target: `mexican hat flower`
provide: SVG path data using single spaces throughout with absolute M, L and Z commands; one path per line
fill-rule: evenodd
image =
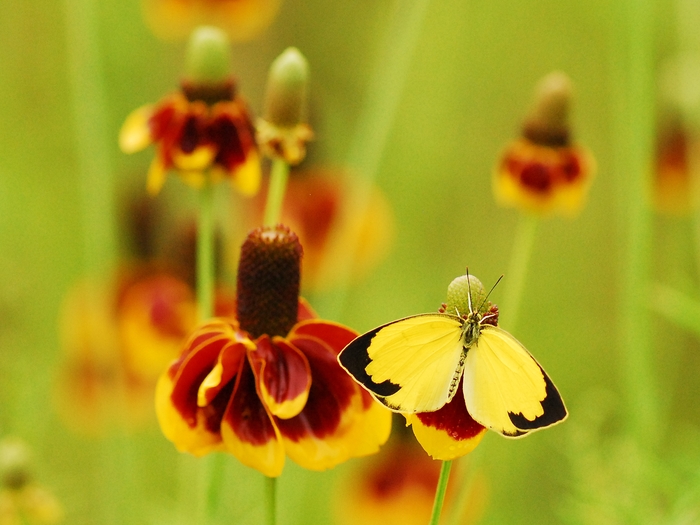
M 98 435 L 115 424 L 136 428 L 153 419 L 152 395 L 158 377 L 164 366 L 177 356 L 182 342 L 197 323 L 193 291 L 187 283 L 167 271 L 146 264 L 123 269 L 111 280 L 81 282 L 70 290 L 63 303 L 60 317 L 61 339 L 64 357 L 56 379 L 56 393 L 54 400 L 59 416 L 69 427 L 83 434 Z M 228 312 L 221 302 L 220 313 Z
M 251 232 L 242 246 L 237 285 L 236 317 L 211 319 L 198 327 L 184 343 L 182 354 L 162 374 L 156 390 L 156 409 L 163 434 L 181 451 L 200 456 L 213 451 L 227 451 L 243 463 L 270 477 L 280 476 L 287 456 L 303 467 L 314 470 L 324 470 L 353 457 L 374 453 L 387 440 L 390 429 L 390 413 L 371 399 L 337 364 L 337 353 L 358 334 L 339 324 L 318 319 L 305 301 L 299 297 L 300 265 L 302 250 L 296 235 L 284 226 L 260 228 Z
M 185 38 L 199 25 L 213 25 L 223 30 L 233 41 L 247 41 L 259 36 L 272 22 L 279 8 L 280 0 L 142 0 L 142 6 L 147 23 L 156 35 L 165 39 L 176 39 Z
M 229 179 L 242 194 L 250 196 L 258 191 L 261 176 L 254 128 L 246 103 L 238 93 L 236 84 L 228 73 L 229 53 L 225 37 L 216 29 L 206 26 L 193 34 L 188 55 L 188 77 L 181 85 L 181 89 L 157 103 L 138 108 L 128 116 L 121 129 L 119 137 L 120 148 L 126 153 L 139 152 L 154 143 L 157 150 L 148 172 L 147 187 L 150 194 L 158 194 L 169 171 L 176 171 L 186 183 L 198 187 L 207 182 Z
M 494 171 L 493 187 L 497 200 L 500 204 L 540 215 L 555 213 L 571 216 L 577 214 L 583 206 L 595 172 L 595 162 L 591 154 L 584 148 L 572 143 L 568 117 L 572 94 L 571 82 L 564 73 L 554 72 L 544 78 L 537 87 L 534 106 L 524 124 L 521 137 L 505 149 Z

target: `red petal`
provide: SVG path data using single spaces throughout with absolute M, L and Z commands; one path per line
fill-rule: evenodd
M 336 355 L 346 346 L 360 334 L 338 323 L 320 320 L 310 320 L 298 323 L 294 326 L 287 339 L 294 344 L 297 337 L 312 338 L 320 340 L 331 349 Z

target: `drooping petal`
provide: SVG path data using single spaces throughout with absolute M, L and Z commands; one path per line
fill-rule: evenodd
M 223 321 L 215 320 L 200 327 L 190 338 L 185 345 L 185 350 L 179 359 L 172 364 L 160 378 L 156 391 L 156 411 L 161 428 L 165 436 L 174 443 L 179 450 L 201 455 L 211 451 L 221 449 L 220 423 L 229 398 L 232 382 L 229 381 L 229 387 L 219 389 L 214 398 L 210 397 L 206 406 L 199 406 L 199 392 L 202 383 L 217 365 L 222 351 L 235 345 L 238 352 L 244 353 L 246 348 L 245 340 L 241 340 L 235 326 Z
M 276 477 L 281 474 L 285 460 L 285 449 L 278 429 L 275 425 L 271 415 L 260 400 L 256 389 L 254 374 L 248 362 L 244 361 L 233 390 L 221 424 L 221 435 L 227 450 L 233 454 L 242 463 L 261 472 L 268 477 Z
M 323 470 L 334 466 L 354 456 L 357 448 L 358 426 L 363 424 L 365 415 L 361 390 L 346 373 L 338 365 L 335 352 L 316 338 L 295 338 L 294 343 L 306 356 L 311 368 L 312 382 L 307 403 L 301 413 L 295 417 L 287 420 L 275 419 L 284 440 L 287 455 L 302 467 L 314 470 Z
M 153 114 L 154 108 L 152 105 L 147 105 L 134 110 L 127 118 L 122 126 L 119 135 L 119 146 L 122 152 L 129 154 L 141 151 L 151 144 L 154 140 L 149 122 Z
M 478 445 L 486 431 L 485 427 L 476 422 L 468 413 L 464 400 L 461 382 L 453 399 L 437 411 L 405 415 L 407 425 L 411 425 L 416 438 L 423 448 L 433 459 L 447 461 L 460 457 L 469 453 Z
M 167 174 L 167 170 L 163 161 L 159 155 L 156 155 L 152 161 L 147 176 L 147 190 L 150 195 L 157 195 L 165 182 Z
M 271 414 L 282 419 L 288 419 L 297 415 L 303 408 L 307 401 L 309 390 L 311 386 L 311 373 L 308 361 L 301 351 L 296 348 L 281 337 L 276 337 L 272 340 L 265 335 L 256 340 L 256 349 L 248 354 L 255 373 L 259 393 Z

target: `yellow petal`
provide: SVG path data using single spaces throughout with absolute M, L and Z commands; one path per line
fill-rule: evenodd
M 129 115 L 122 126 L 119 135 L 119 144 L 120 148 L 123 152 L 128 154 L 140 151 L 152 143 L 151 131 L 148 122 L 153 113 L 153 105 L 146 105 L 135 110 Z
M 259 191 L 262 174 L 261 176 L 260 160 L 257 151 L 252 150 L 248 154 L 245 163 L 236 169 L 233 176 L 232 183 L 237 190 L 242 194 L 249 197 L 254 195 Z
M 147 177 L 147 190 L 150 195 L 154 196 L 159 193 L 166 179 L 167 172 L 163 163 L 159 156 L 156 156 L 151 163 Z

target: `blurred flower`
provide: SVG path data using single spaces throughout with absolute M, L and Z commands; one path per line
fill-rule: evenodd
M 366 462 L 341 486 L 336 498 L 335 506 L 336 522 L 340 525 L 423 525 L 429 522 L 442 463 L 430 459 L 414 442 L 402 436 L 397 439 L 393 438 L 371 462 Z M 486 487 L 483 477 L 476 475 L 470 484 L 449 483 L 445 501 L 446 510 L 462 512 L 455 522 L 465 525 L 475 523 L 483 512 L 486 496 Z M 459 510 L 454 508 L 458 493 L 464 490 L 469 493 L 460 496 L 467 499 Z M 459 476 L 458 469 L 453 469 L 450 476 L 452 481 Z
M 314 168 L 306 170 L 292 171 L 288 183 L 280 219 L 297 233 L 304 250 L 304 289 L 315 291 L 332 289 L 342 277 L 328 268 L 338 268 L 337 261 L 346 261 L 352 257 L 351 277 L 356 280 L 363 278 L 385 258 L 389 251 L 394 233 L 393 214 L 389 203 L 378 187 L 372 186 L 368 193 L 368 201 L 363 214 L 357 215 L 346 213 L 349 203 L 347 197 L 353 190 L 349 189 L 360 183 L 349 173 L 341 169 L 327 168 Z M 264 199 L 260 196 L 250 201 L 250 209 L 242 218 L 248 230 L 261 222 L 265 205 Z M 234 265 L 238 254 L 231 253 L 229 258 Z M 354 249 L 350 241 L 356 242 Z
M 524 125 L 522 136 L 506 148 L 494 172 L 493 185 L 498 203 L 542 215 L 552 212 L 575 216 L 583 206 L 595 171 L 595 160 L 585 149 L 571 144 L 568 116 L 572 95 L 571 81 L 563 73 L 555 72 L 542 79 L 535 94 L 535 104 Z
M 306 156 L 306 144 L 313 136 L 313 132 L 306 122 L 307 87 L 308 81 L 308 61 L 296 48 L 288 48 L 272 63 L 268 77 L 265 105 L 264 118 L 258 119 L 257 128 L 257 139 L 262 151 L 271 158 L 284 160 L 288 165 L 298 165 Z
M 193 293 L 188 285 L 178 278 L 163 271 L 148 267 L 140 267 L 125 270 L 112 282 L 82 282 L 69 293 L 64 302 L 61 314 L 61 336 L 65 357 L 58 376 L 56 402 L 58 412 L 68 425 L 79 431 L 90 434 L 100 434 L 110 423 L 125 422 L 131 426 L 139 426 L 149 419 L 152 413 L 152 395 L 158 375 L 164 366 L 176 356 L 183 340 L 195 324 L 195 309 Z
M 694 166 L 692 159 L 693 154 L 699 155 L 698 143 L 685 128 L 679 118 L 666 118 L 661 121 L 657 138 L 656 151 L 656 167 L 652 195 L 654 208 L 660 213 L 672 215 L 686 215 L 697 208 L 697 173 L 699 166 Z
M 238 276 L 237 313 L 235 318 L 212 320 L 197 328 L 185 344 L 182 354 L 160 377 L 156 394 L 156 409 L 163 432 L 179 449 L 200 456 L 213 451 L 228 451 L 243 463 L 273 478 L 281 474 L 286 455 L 303 467 L 314 470 L 327 469 L 350 458 L 374 453 L 387 440 L 390 429 L 390 413 L 378 404 L 337 365 L 336 356 L 357 334 L 342 325 L 317 319 L 308 305 L 298 295 L 302 249 L 295 234 L 284 226 L 253 230 L 242 247 Z
M 33 525 L 49 525 L 61 522 L 63 518 L 63 508 L 57 499 L 47 490 L 35 483 L 32 478 L 29 457 L 29 450 L 22 441 L 12 438 L 5 438 L 0 443 L 0 525 L 19 525 L 26 523 Z
M 214 25 L 225 31 L 232 40 L 241 41 L 253 39 L 265 30 L 271 23 L 279 8 L 280 0 L 143 0 L 142 4 L 146 20 L 149 26 L 157 36 L 167 39 L 175 39 L 186 38 L 195 27 L 202 25 Z
M 182 82 L 180 91 L 165 98 L 157 104 L 138 108 L 128 116 L 121 129 L 119 139 L 120 148 L 126 153 L 135 153 L 153 143 L 157 144 L 157 153 L 149 169 L 147 185 L 149 193 L 158 194 L 169 170 L 176 170 L 185 182 L 199 188 L 205 181 L 216 182 L 227 177 L 243 195 L 253 195 L 258 191 L 260 180 L 259 158 L 255 141 L 255 131 L 245 103 L 237 93 L 236 85 L 227 72 L 228 58 L 225 39 L 212 28 L 204 28 L 192 37 L 188 53 L 189 78 Z

